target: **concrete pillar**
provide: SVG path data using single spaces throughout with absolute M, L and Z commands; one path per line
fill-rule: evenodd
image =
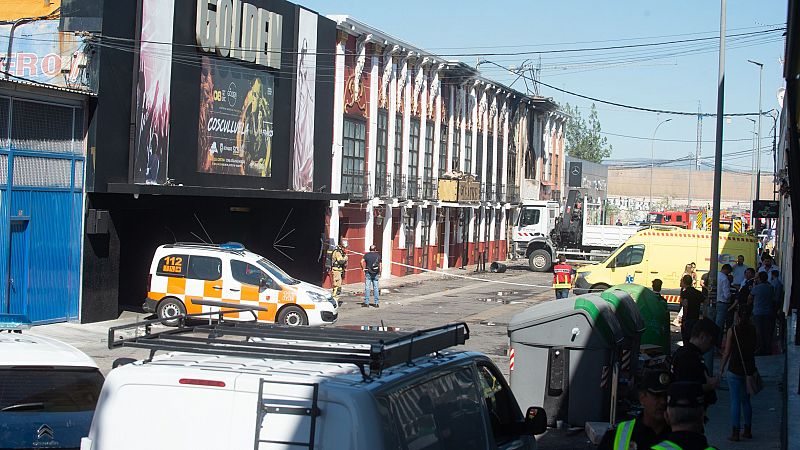
M 455 124 L 456 124 L 455 119 L 456 113 L 454 110 L 454 99 L 455 91 L 454 86 L 450 85 L 446 87 L 449 89 L 447 112 L 449 110 L 448 119 L 448 127 L 447 142 L 448 156 L 446 159 L 446 164 L 445 173 L 449 172 L 453 170 L 452 160 L 454 154 L 454 150 L 453 146 L 454 142 Z
M 335 67 L 333 129 L 332 158 L 331 192 L 336 194 L 341 192 L 342 141 L 343 135 L 344 101 L 345 45 L 348 35 L 340 31 L 337 35 L 335 59 L 334 63 Z M 329 227 L 329 238 L 338 241 L 339 231 L 339 201 L 330 201 L 331 213 Z
M 450 216 L 452 208 L 446 207 L 442 209 L 444 215 L 444 219 L 443 254 L 443 260 L 441 264 L 441 269 L 446 269 L 449 267 L 450 247 L 450 234 L 451 218 Z
M 397 64 L 392 54 L 392 50 L 387 50 L 384 59 L 385 64 L 391 64 L 392 68 L 390 78 L 388 85 L 388 112 L 387 143 L 387 173 L 393 179 L 395 159 L 395 137 L 397 122 L 396 124 L 397 101 Z M 393 198 L 393 190 L 390 190 L 391 196 Z
M 370 93 L 368 111 L 368 137 L 366 153 L 367 160 L 366 164 L 367 180 L 370 193 L 375 194 L 375 180 L 377 153 L 377 128 L 379 85 L 379 55 L 373 46 L 373 53 L 371 57 L 370 82 Z M 366 220 L 364 242 L 364 251 L 367 252 L 374 241 L 374 209 L 377 202 L 372 198 L 368 203 L 365 210 Z
M 391 235 L 393 220 L 392 214 L 393 210 L 391 205 L 384 205 L 385 210 L 382 230 L 383 234 L 381 253 L 382 257 L 382 278 L 387 279 L 392 277 L 391 270 L 391 265 L 393 252 L 392 245 L 392 237 Z
M 436 91 L 436 95 L 431 97 L 433 104 L 428 106 L 428 108 L 433 108 L 434 132 L 432 167 L 432 178 L 436 179 L 439 175 L 439 159 L 441 152 L 441 111 L 442 103 L 439 99 L 441 92 L 441 85 L 438 68 L 431 68 L 434 72 L 434 78 L 432 82 L 433 86 L 429 89 Z
M 424 154 L 426 145 L 427 131 L 428 89 L 429 89 L 428 80 L 426 72 L 426 63 L 423 59 L 423 63 L 418 65 L 417 70 L 417 76 L 422 76 L 422 89 L 420 94 L 420 98 L 414 99 L 420 103 L 420 131 L 419 140 L 418 179 L 418 186 L 423 186 L 422 181 L 424 177 L 425 169 L 425 161 Z

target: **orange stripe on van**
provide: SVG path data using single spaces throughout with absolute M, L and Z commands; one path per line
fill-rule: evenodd
M 222 279 L 214 281 L 204 281 L 204 298 L 209 298 L 222 299 Z
M 240 293 L 240 299 L 246 301 L 259 301 L 259 288 L 255 286 L 247 285 L 242 285 Z
M 662 295 L 667 301 L 668 303 L 673 304 L 680 304 L 680 296 L 678 295 Z
M 315 305 L 313 304 L 303 304 L 299 305 L 301 307 L 305 310 L 313 310 L 315 309 Z
M 258 311 L 257 316 L 259 321 L 274 322 L 276 315 L 277 309 L 277 305 L 273 304 L 262 303 L 263 304 L 258 305 L 267 308 L 267 311 Z
M 147 295 L 147 297 L 153 300 L 161 300 L 166 294 L 164 293 L 149 291 Z
M 202 306 L 197 304 L 193 303 L 193 300 L 198 300 L 202 297 L 191 296 L 187 296 L 184 300 L 185 307 L 188 314 L 197 314 L 202 313 Z
M 178 295 L 184 295 L 186 287 L 186 278 L 171 277 L 167 277 L 167 292 L 171 294 Z

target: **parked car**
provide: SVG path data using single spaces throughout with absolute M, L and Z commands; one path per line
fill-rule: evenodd
M 185 351 L 157 354 L 152 360 L 129 363 L 112 370 L 104 386 L 90 433 L 82 442 L 81 450 L 121 450 L 159 447 L 173 450 L 250 449 L 265 445 L 305 447 L 319 449 L 395 449 L 399 448 L 536 449 L 535 435 L 545 431 L 546 419 L 543 408 L 529 408 L 525 418 L 501 373 L 489 358 L 479 353 L 447 350 L 451 346 L 467 341 L 469 331 L 465 323 L 419 331 L 395 332 L 318 328 L 296 329 L 278 325 L 226 321 L 223 317 L 217 324 L 188 326 L 121 339 L 117 333 L 126 327 L 110 330 L 110 346 L 126 346 Z M 142 330 L 159 321 L 155 320 L 128 325 Z
M 26 320 L 10 315 L 0 316 L 0 355 L 0 448 L 7 449 L 34 448 L 77 448 L 83 436 L 87 436 L 104 379 L 95 362 L 85 354 L 72 346 L 54 339 L 20 331 L 26 328 Z

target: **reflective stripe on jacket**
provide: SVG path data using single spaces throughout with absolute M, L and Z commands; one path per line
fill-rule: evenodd
M 572 287 L 572 267 L 567 264 L 556 264 L 553 269 L 553 288 L 558 289 L 568 289 Z
M 655 445 L 651 447 L 651 449 L 658 450 L 683 450 L 683 448 L 677 444 L 669 440 L 665 440 L 660 443 Z M 704 450 L 717 450 L 713 447 L 708 447 Z
M 636 420 L 634 419 L 629 421 L 625 421 L 618 424 L 615 435 L 613 449 L 616 450 L 628 450 L 630 444 L 634 429 Z

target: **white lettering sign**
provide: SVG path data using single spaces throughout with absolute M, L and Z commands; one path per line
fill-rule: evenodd
M 281 53 L 282 16 L 240 0 L 197 0 L 196 42 L 205 52 L 215 52 L 220 56 L 238 59 L 277 69 L 280 69 Z

